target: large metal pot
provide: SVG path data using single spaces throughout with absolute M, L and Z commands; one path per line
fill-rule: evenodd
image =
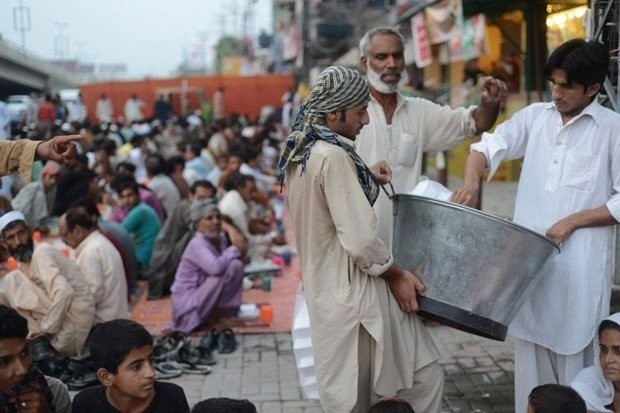
M 546 237 L 499 217 L 460 205 L 418 196 L 398 194 L 392 197 L 394 214 L 393 254 L 396 264 L 415 273 L 426 286 L 426 296 L 419 297 L 420 315 L 468 332 L 496 340 L 505 340 L 508 326 L 539 279 L 544 264 L 561 249 Z

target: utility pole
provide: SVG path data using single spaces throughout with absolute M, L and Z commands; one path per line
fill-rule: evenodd
M 25 33 L 31 29 L 30 11 L 29 7 L 22 6 L 22 0 L 19 1 L 19 6 L 13 8 L 13 15 L 14 31 L 20 32 L 21 42 L 21 46 L 24 51 L 26 47 L 25 37 Z
M 70 25 L 66 22 L 54 22 L 54 24 L 58 30 L 58 34 L 55 38 L 54 45 L 55 56 L 59 57 L 59 60 L 63 60 L 68 52 L 68 48 L 67 44 L 68 40 L 63 33 L 64 29 Z

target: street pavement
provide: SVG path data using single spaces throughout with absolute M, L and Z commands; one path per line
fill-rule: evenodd
M 185 375 L 169 381 L 182 385 L 191 406 L 203 399 L 213 397 L 243 398 L 252 401 L 261 413 L 318 413 L 323 411 L 318 402 L 304 398 L 298 379 L 290 334 L 238 335 L 239 347 L 234 353 L 223 355 L 215 354 L 217 362 L 209 376 Z M 509 339 L 505 342 L 490 340 L 434 323 L 426 323 L 441 355 L 440 361 L 445 373 L 443 413 L 473 413 L 514 412 L 513 390 L 514 382 L 513 346 Z M 512 217 L 516 183 L 488 183 L 483 188 L 483 210 L 505 217 Z M 448 186 L 454 188 L 460 185 L 459 179 L 451 178 Z
M 323 412 L 318 402 L 304 398 L 298 379 L 290 334 L 281 333 L 277 334 L 238 335 L 239 347 L 234 353 L 222 355 L 215 353 L 216 363 L 208 376 L 186 375 L 169 380 L 182 386 L 191 406 L 204 399 L 214 397 L 224 397 L 248 399 L 254 403 L 258 411 L 264 413 L 316 413 Z M 444 402 L 442 412 L 459 413 L 471 413 L 514 412 L 513 393 L 513 346 L 510 341 L 502 342 L 486 339 L 444 326 L 432 323 L 429 330 L 441 354 L 440 362 L 445 372 Z
M 194 375 L 186 374 L 168 381 L 181 385 L 191 406 L 204 399 L 214 397 L 224 397 L 248 399 L 256 405 L 259 413 L 318 413 L 323 412 L 318 401 L 305 399 L 299 383 L 292 344 L 292 336 L 288 333 L 252 334 L 238 335 L 239 348 L 231 354 L 214 354 L 217 363 L 209 375 Z M 463 332 L 429 321 L 427 325 L 441 355 L 440 361 L 445 373 L 444 399 L 442 413 L 487 413 L 514 412 L 513 392 L 514 380 L 513 346 L 509 339 L 505 342 L 494 341 Z M 516 187 L 516 183 L 488 183 L 483 188 L 482 210 L 508 218 L 512 216 Z M 457 178 L 450 178 L 448 186 L 453 189 L 462 184 Z

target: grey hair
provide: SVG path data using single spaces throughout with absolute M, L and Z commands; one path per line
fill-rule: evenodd
M 396 36 L 400 41 L 402 47 L 405 43 L 405 38 L 400 32 L 397 27 L 385 26 L 381 27 L 374 28 L 365 33 L 359 42 L 359 46 L 360 56 L 367 56 L 369 44 L 372 39 L 375 35 L 381 35 L 390 34 Z
M 190 206 L 190 219 L 192 223 L 196 223 L 202 219 L 205 215 L 214 210 L 219 210 L 217 203 L 213 198 L 204 199 L 200 198 L 193 202 Z

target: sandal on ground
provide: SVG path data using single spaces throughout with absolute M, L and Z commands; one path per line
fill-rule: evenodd
M 206 375 L 211 373 L 211 367 L 204 365 L 197 365 L 193 364 L 170 361 L 171 362 L 165 362 L 158 364 L 162 369 L 171 371 L 174 370 L 178 370 L 186 374 L 191 374 Z
M 218 338 L 218 352 L 222 354 L 233 353 L 237 348 L 238 344 L 235 337 L 234 332 L 230 329 L 225 329 L 220 332 Z
M 96 372 L 93 366 L 86 365 L 84 368 L 74 373 L 70 380 L 67 383 L 67 388 L 72 391 L 81 390 L 98 384 L 99 382 L 97 378 Z
M 156 361 L 174 360 L 179 347 L 189 339 L 187 334 L 179 332 L 172 332 L 157 339 L 153 348 L 153 356 Z
M 211 329 L 206 333 L 200 341 L 198 347 L 202 347 L 208 349 L 212 351 L 216 349 L 218 345 L 218 339 L 219 333 L 217 329 Z
M 169 365 L 167 361 L 163 363 L 158 363 L 154 365 L 155 373 L 155 380 L 163 380 L 175 378 L 180 376 L 184 373 L 182 371 Z
M 192 348 L 190 342 L 186 342 L 183 346 L 180 347 L 177 353 L 176 362 L 182 363 L 194 366 L 203 366 L 208 367 L 208 365 L 212 365 L 216 363 L 215 362 L 209 351 L 202 348 Z
M 201 345 L 198 345 L 193 351 L 192 353 L 197 360 L 198 364 L 210 366 L 211 365 L 215 365 L 216 363 L 215 359 L 214 359 L 212 354 L 212 350 Z

